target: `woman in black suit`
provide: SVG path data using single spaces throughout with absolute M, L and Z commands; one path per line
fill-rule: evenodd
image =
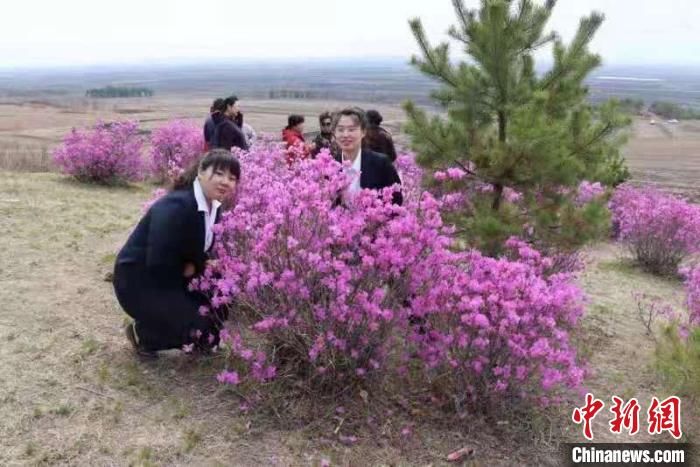
M 193 167 L 178 180 L 168 194 L 154 203 L 138 224 L 117 256 L 113 281 L 116 296 L 124 311 L 135 320 L 126 327 L 126 336 L 140 356 L 156 357 L 158 350 L 177 348 L 192 344 L 205 350 L 218 342 L 219 322 L 213 317 L 200 314 L 199 307 L 209 304 L 205 296 L 187 289 L 189 281 L 204 271 L 213 240 L 212 226 L 219 220 L 221 204 L 234 190 L 240 177 L 240 163 L 227 150 L 215 149 L 206 154 L 198 165 Z

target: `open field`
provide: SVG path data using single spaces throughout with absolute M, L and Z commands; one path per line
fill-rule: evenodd
M 130 119 L 138 120 L 142 130 L 147 133 L 171 119 L 182 119 L 202 124 L 207 114 L 212 99 L 208 97 L 182 97 L 178 95 L 168 95 L 149 98 L 89 99 L 79 97 L 63 98 L 45 96 L 19 103 L 0 103 L 0 168 L 13 170 L 46 171 L 51 169 L 50 151 L 71 128 L 90 126 L 100 119 L 107 121 Z M 326 110 L 339 109 L 350 104 L 341 101 L 307 100 L 244 100 L 240 102 L 246 120 L 256 131 L 273 133 L 279 135 L 287 122 L 287 116 L 292 113 L 305 114 L 307 131 L 318 131 L 318 115 Z M 357 101 L 356 105 L 380 110 L 384 117 L 386 126 L 397 133 L 404 114 L 398 106 Z
M 476 418 L 471 420 L 441 419 L 426 407 L 404 407 L 393 400 L 381 401 L 394 411 L 375 432 L 361 424 L 354 426 L 359 443 L 351 448 L 338 441 L 332 403 L 320 401 L 311 413 L 317 414 L 313 423 L 296 416 L 294 401 L 286 401 L 278 413 L 240 412 L 238 396 L 220 387 L 213 378 L 220 363 L 216 358 L 196 359 L 173 352 L 154 363 L 136 362 L 122 333 L 123 315 L 104 276 L 111 268 L 115 253 L 140 215 L 140 206 L 149 196 L 151 186 L 114 189 L 80 185 L 55 174 L 23 174 L 0 171 L 0 255 L 11 260 L 0 263 L 0 440 L 0 465 L 319 465 L 324 458 L 336 465 L 443 465 L 447 453 L 467 445 L 476 449 L 470 465 L 558 465 L 557 443 L 580 438 L 580 429 L 568 422 L 570 412 L 552 413 L 521 426 L 501 425 Z M 589 264 L 581 283 L 591 298 L 579 343 L 595 371 L 587 386 L 598 396 L 616 394 L 641 398 L 670 395 L 652 368 L 653 344 L 638 318 L 633 293 L 645 290 L 673 303 L 680 303 L 680 283 L 649 277 L 628 264 L 618 246 L 602 244 L 588 250 Z M 689 441 L 698 440 L 697 420 L 687 404 L 684 408 L 684 429 Z M 599 416 L 594 429 L 600 441 L 613 441 Z M 415 424 L 411 439 L 405 440 L 398 434 L 406 424 Z M 637 442 L 650 437 L 639 434 Z
M 167 95 L 150 98 L 133 98 L 111 99 L 59 98 L 45 95 L 22 103 L 0 103 L 0 168 L 13 170 L 46 171 L 51 169 L 50 151 L 71 128 L 91 125 L 98 120 L 136 119 L 140 121 L 142 130 L 147 133 L 171 119 L 183 119 L 198 123 L 203 122 L 210 104 L 209 97 Z M 637 117 L 631 129 L 630 139 L 624 151 L 635 181 L 652 184 L 671 191 L 685 194 L 693 199 L 700 200 L 700 189 L 697 181 L 700 180 L 700 121 L 686 121 L 671 125 L 656 117 L 656 125 L 650 125 L 650 119 Z M 259 132 L 280 133 L 290 113 L 300 113 L 306 116 L 306 131 L 318 130 L 317 115 L 326 110 L 338 109 L 350 103 L 341 101 L 304 100 L 241 100 L 246 121 Z M 406 117 L 398 105 L 363 102 L 352 102 L 362 107 L 379 109 L 384 116 L 385 124 L 396 136 L 399 143 L 408 141 L 399 131 Z
M 666 123 L 656 117 L 656 125 L 651 125 L 649 119 L 636 119 L 632 128 L 632 135 L 629 142 L 624 151 L 634 180 L 638 182 L 654 185 L 669 191 L 684 194 L 696 201 L 700 201 L 700 121 L 686 121 L 675 124 Z
M 320 465 L 325 458 L 335 465 L 444 465 L 447 453 L 468 445 L 476 451 L 465 465 L 559 465 L 558 443 L 581 440 L 580 428 L 570 422 L 570 408 L 507 424 L 492 420 L 442 418 L 428 407 L 404 406 L 390 398 L 375 403 L 392 411 L 377 428 L 354 422 L 351 431 L 334 416 L 334 403 L 322 402 L 304 412 L 318 415 L 312 423 L 294 401 L 284 401 L 279 412 L 240 412 L 238 396 L 215 383 L 214 376 L 221 363 L 217 358 L 195 359 L 173 352 L 153 363 L 135 362 L 122 333 L 123 315 L 105 278 L 113 263 L 115 253 L 139 218 L 142 203 L 148 199 L 153 186 L 145 184 L 124 188 L 105 188 L 80 185 L 52 172 L 48 154 L 66 131 L 101 119 L 135 118 L 146 132 L 174 117 L 202 122 L 211 100 L 206 94 L 180 95 L 173 93 L 146 99 L 91 100 L 43 95 L 33 99 L 0 103 L 0 253 L 4 259 L 0 266 L 0 465 Z M 653 368 L 654 344 L 639 319 L 633 293 L 643 291 L 680 306 L 682 297 L 680 282 L 653 278 L 631 266 L 623 249 L 605 242 L 587 250 L 589 264 L 580 282 L 590 298 L 578 343 L 594 370 L 587 387 L 600 398 L 637 396 L 644 405 L 652 395 L 664 398 L 672 393 Z M 700 199 L 700 121 L 650 126 L 648 120 L 636 119 L 625 151 L 635 182 L 653 184 Z M 347 102 L 244 99 L 242 105 L 247 120 L 259 131 L 279 133 L 291 112 L 306 114 L 308 130 L 317 129 L 315 116 L 323 110 L 339 108 Z M 688 441 L 697 442 L 700 431 L 700 414 L 686 401 L 683 426 Z M 381 110 L 390 128 L 398 131 L 404 115 L 396 104 L 358 103 Z M 607 417 L 597 417 L 594 426 L 597 441 L 616 441 L 605 425 Z M 355 434 L 360 439 L 355 446 L 345 446 L 337 434 Z M 399 434 L 407 424 L 415 427 L 409 439 Z M 639 434 L 635 441 L 649 440 L 650 436 Z

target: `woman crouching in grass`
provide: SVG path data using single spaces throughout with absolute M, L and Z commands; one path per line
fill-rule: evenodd
M 208 300 L 201 294 L 187 290 L 189 281 L 203 272 L 213 241 L 212 227 L 220 218 L 221 203 L 231 195 L 240 178 L 240 163 L 230 152 L 222 149 L 214 149 L 207 153 L 200 162 L 180 177 L 167 195 L 155 202 L 140 221 L 117 256 L 113 282 L 116 296 L 123 310 L 135 320 L 125 328 L 126 336 L 138 355 L 145 357 L 157 357 L 157 351 L 192 346 L 204 351 L 217 344 L 220 324 L 215 317 L 203 316 L 199 313 L 200 306 L 208 305 Z

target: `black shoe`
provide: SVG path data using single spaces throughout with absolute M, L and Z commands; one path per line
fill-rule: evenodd
M 140 357 L 150 359 L 155 359 L 159 357 L 157 351 L 152 351 L 144 349 L 139 343 L 138 336 L 135 329 L 135 322 L 131 322 L 125 326 L 125 332 L 127 339 L 131 344 L 136 354 Z

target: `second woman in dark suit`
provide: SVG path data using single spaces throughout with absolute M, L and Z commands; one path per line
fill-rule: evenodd
M 135 320 L 126 327 L 126 336 L 139 355 L 154 357 L 157 351 L 194 345 L 205 350 L 218 342 L 219 323 L 213 317 L 200 315 L 200 307 L 208 304 L 207 299 L 201 294 L 188 290 L 189 280 L 203 273 L 213 241 L 212 226 L 219 220 L 221 203 L 233 192 L 240 177 L 239 161 L 226 150 L 214 149 L 206 154 L 198 165 L 192 168 L 181 177 L 169 193 L 154 203 L 138 224 L 117 256 L 113 282 L 117 298 L 124 311 Z

